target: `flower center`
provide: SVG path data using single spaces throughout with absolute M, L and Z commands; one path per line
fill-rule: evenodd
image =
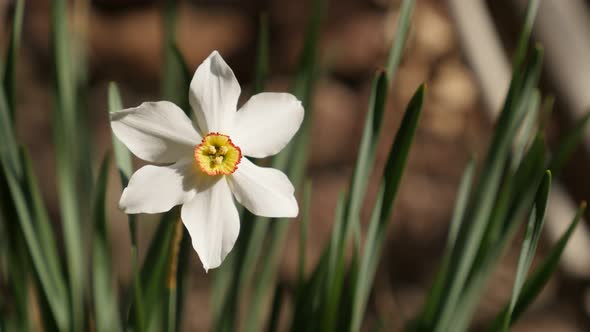
M 194 157 L 202 171 L 207 174 L 212 176 L 217 175 L 228 175 L 233 173 L 237 168 L 242 156 L 240 148 L 233 144 L 229 136 L 217 133 L 210 133 L 203 138 L 202 141 L 194 150 Z

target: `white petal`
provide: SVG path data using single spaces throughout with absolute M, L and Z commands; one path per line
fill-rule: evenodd
M 238 201 L 251 212 L 257 215 L 267 217 L 296 217 L 298 214 L 298 205 L 294 193 L 294 188 L 287 176 L 277 169 L 260 167 L 254 164 L 245 158 L 242 158 L 237 170 L 229 177 L 230 188 Z
M 238 235 L 240 227 L 238 212 L 234 202 L 229 188 L 226 179 L 222 177 L 219 180 L 209 185 L 209 188 L 197 193 L 193 199 L 183 205 L 181 212 L 181 218 L 191 237 L 193 246 L 199 257 L 205 270 L 218 267 L 233 247 Z
M 304 112 L 301 102 L 293 95 L 286 93 L 261 93 L 252 97 L 236 114 L 233 127 L 230 136 L 235 144 L 240 147 L 244 155 L 260 158 L 276 154 L 284 148 L 298 130 L 303 120 Z
M 148 165 L 141 168 L 132 175 L 127 186 L 123 192 L 119 204 L 120 208 L 126 213 L 159 213 L 167 211 L 176 205 L 182 204 L 193 198 L 196 193 L 195 171 L 192 159 L 187 158 L 169 166 L 158 166 Z
M 171 163 L 192 154 L 194 147 L 200 143 L 201 137 L 193 126 L 191 121 L 180 108 L 170 102 L 163 101 L 159 102 L 150 102 L 142 103 L 139 107 L 127 109 L 111 113 L 111 127 L 117 138 L 125 144 L 130 151 L 138 157 L 147 161 L 161 163 Z
M 189 100 L 195 114 L 197 122 L 202 134 L 205 135 L 210 132 L 216 132 L 225 133 L 232 122 L 233 117 L 237 109 L 237 104 L 241 89 L 237 80 L 233 72 L 217 51 L 214 51 L 197 69 L 191 82 L 190 87 Z

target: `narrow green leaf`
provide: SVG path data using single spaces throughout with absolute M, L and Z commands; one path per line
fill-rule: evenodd
M 550 253 L 528 279 L 525 283 L 515 304 L 510 323 L 511 324 L 517 321 L 526 309 L 539 294 L 548 281 L 550 277 L 557 268 L 559 261 L 567 243 L 580 220 L 584 214 L 586 207 L 586 203 L 582 201 L 575 217 L 566 231 L 552 249 Z
M 475 169 L 475 161 L 472 157 L 469 162 L 464 171 L 460 182 L 457 196 L 453 211 L 447 241 L 447 251 L 451 252 L 453 248 L 463 222 L 472 186 Z
M 388 94 L 389 80 L 394 77 L 400 62 L 406 42 L 415 0 L 409 0 L 403 1 L 397 26 L 395 39 L 390 50 L 386 72 L 379 72 L 374 80 L 369 101 L 369 110 L 366 115 L 365 126 L 361 140 L 359 151 L 351 184 L 351 195 L 347 214 L 346 229 L 344 233 L 345 239 L 348 239 L 349 232 L 358 230 L 359 216 L 368 181 L 369 175 L 373 168 L 374 163 L 375 151 L 378 144 L 385 107 L 386 98 Z
M 552 114 L 555 102 L 555 96 L 551 95 L 544 97 L 541 109 L 539 129 L 542 132 L 544 132 L 548 122 L 551 120 L 551 114 Z
M 163 328 L 164 330 L 173 332 L 177 330 L 178 326 L 177 317 L 177 300 L 178 294 L 177 290 L 178 272 L 178 263 L 181 241 L 182 243 L 183 231 L 183 225 L 182 221 L 179 217 L 174 223 L 174 229 L 170 243 L 169 254 L 166 269 L 166 306 L 167 310 L 164 311 Z
M 269 70 L 269 40 L 270 38 L 269 33 L 269 29 L 268 16 L 265 14 L 261 14 L 259 20 L 258 40 L 257 51 L 257 59 L 255 72 L 254 85 L 254 93 L 259 93 L 263 91 L 266 80 L 268 76 Z
M 530 212 L 537 196 L 545 189 L 540 185 L 545 172 L 544 167 L 545 147 L 542 139 L 539 135 L 523 159 L 515 173 L 507 178 L 488 222 L 488 226 L 470 273 L 457 304 L 449 314 L 453 319 L 442 321 L 437 327 L 443 330 L 465 331 L 476 308 L 478 300 L 495 265 L 514 237 L 526 214 Z M 490 236 L 491 229 L 498 229 L 494 236 Z M 496 213 L 499 209 L 503 212 Z
M 46 206 L 45 206 L 39 186 L 38 180 L 34 173 L 31 159 L 27 153 L 23 150 L 22 155 L 23 173 L 23 180 L 27 199 L 30 205 L 29 209 L 32 213 L 35 229 L 38 236 L 38 240 L 44 253 L 44 258 L 52 275 L 56 279 L 57 287 L 61 288 L 59 292 L 65 292 L 64 280 L 62 274 L 62 266 L 57 248 L 56 237 L 51 224 Z
M 453 312 L 460 299 L 462 292 L 479 249 L 481 241 L 488 226 L 486 222 L 488 221 L 495 201 L 505 163 L 508 158 L 513 140 L 526 112 L 525 102 L 531 95 L 539 77 L 541 65 L 542 53 L 541 48 L 536 48 L 531 61 L 522 73 L 515 72 L 503 110 L 498 121 L 493 139 L 487 155 L 477 192 L 474 197 L 473 214 L 469 217 L 472 221 L 458 236 L 457 246 L 454 248 L 449 271 L 454 277 L 449 279 L 450 285 L 445 286 L 444 302 L 439 307 L 440 311 L 437 315 L 436 332 L 445 331 L 453 318 Z
M 15 120 L 16 100 L 16 73 L 17 61 L 20 48 L 21 35 L 24 10 L 24 0 L 16 0 L 15 9 L 13 19 L 12 31 L 8 48 L 7 53 L 3 82 L 7 101 L 11 114 L 12 124 Z
M 274 332 L 278 331 L 283 300 L 284 294 L 283 284 L 279 282 L 276 285 L 273 299 L 272 304 L 272 308 L 267 331 L 270 332 Z
M 301 290 L 302 289 L 305 277 L 305 271 L 307 251 L 306 252 L 307 244 L 307 237 L 309 224 L 311 204 L 312 188 L 312 182 L 308 179 L 305 183 L 303 192 L 302 215 L 300 223 L 299 251 L 298 272 L 298 289 Z
M 385 166 L 383 179 L 385 184 L 383 206 L 380 219 L 382 224 L 381 228 L 384 229 L 391 219 L 395 199 L 403 173 L 419 120 L 425 95 L 425 91 L 426 87 L 423 83 L 417 90 L 406 107 L 405 113 L 390 150 L 387 161 Z
M 177 20 L 177 12 L 178 0 L 167 0 L 164 2 L 163 17 L 163 59 L 163 67 L 162 94 L 166 100 L 174 102 L 182 107 L 187 99 L 187 95 L 183 83 L 182 63 L 180 64 L 177 57 L 174 53 L 173 45 L 175 44 L 175 40 Z
M 519 36 L 519 40 L 517 45 L 517 49 L 514 58 L 513 69 L 518 70 L 522 66 L 525 60 L 527 52 L 528 45 L 533 26 L 540 4 L 541 0 L 529 0 L 525 16 L 525 21 Z
M 382 189 L 379 199 L 380 206 L 373 209 L 373 214 L 360 266 L 357 289 L 353 296 L 353 303 L 351 331 L 359 330 L 365 308 L 369 290 L 373 282 L 375 272 L 387 229 L 392 213 L 396 195 L 406 163 L 409 152 L 418 123 L 424 98 L 425 86 L 421 85 L 414 94 L 407 107 L 399 129 L 391 147 L 383 174 Z
M 442 301 L 441 297 L 443 292 L 443 288 L 447 279 L 450 261 L 453 249 L 454 249 L 457 237 L 463 224 L 464 218 L 471 193 L 471 189 L 475 170 L 475 160 L 471 159 L 465 169 L 461 179 L 450 225 L 445 252 L 442 261 L 441 266 L 435 278 L 432 286 L 430 290 L 422 312 L 419 319 L 413 323 L 419 325 L 423 324 L 428 325 L 428 322 L 432 322 L 438 306 Z
M 387 68 L 388 77 L 394 78 L 401 59 L 408 33 L 415 1 L 413 0 L 404 0 L 402 3 L 396 29 L 395 39 L 390 50 Z
M 140 272 L 141 285 L 143 300 L 142 307 L 143 307 L 145 327 L 148 328 L 153 325 L 156 316 L 155 312 L 160 311 L 161 300 L 165 292 L 167 274 L 170 257 L 171 243 L 174 237 L 175 227 L 177 221 L 180 217 L 179 208 L 177 207 L 163 215 L 151 241 Z
M 279 264 L 285 239 L 290 221 L 282 219 L 272 221 L 270 236 L 272 240 L 266 251 L 269 254 L 266 254 L 259 274 L 255 284 L 248 314 L 246 319 L 244 331 L 259 331 L 261 328 L 261 316 L 263 300 L 266 292 L 268 291 L 268 285 L 272 284 L 276 274 L 276 270 Z
M 548 170 L 544 178 L 537 195 L 535 206 L 530 216 L 522 246 L 515 278 L 513 290 L 507 313 L 505 317 L 503 330 L 508 331 L 509 325 L 514 307 L 519 296 L 525 279 L 533 259 L 544 222 L 547 203 L 551 181 L 551 174 Z
M 384 235 L 379 235 L 381 211 L 383 207 L 384 188 L 382 185 L 379 191 L 377 197 L 371 216 L 365 244 L 358 269 L 358 275 L 352 291 L 352 314 L 350 326 L 350 332 L 360 331 L 360 330 L 373 280 L 376 263 L 380 257 L 379 252 L 379 237 Z
M 65 286 L 58 283 L 59 277 L 53 275 L 48 267 L 35 232 L 34 223 L 25 195 L 14 172 L 9 167 L 5 155 L 0 155 L 1 162 L 17 213 L 19 222 L 24 235 L 28 250 L 31 256 L 32 261 L 36 276 L 39 280 L 44 296 L 47 301 L 57 325 L 61 330 L 67 330 L 68 326 L 68 321 L 67 300 L 65 290 Z
M 261 312 L 263 301 L 268 290 L 268 284 L 274 279 L 281 255 L 290 222 L 286 219 L 282 218 L 277 220 L 271 220 L 270 242 L 266 250 L 271 255 L 266 255 L 255 283 L 247 317 L 245 331 L 258 331 L 260 327 Z M 307 156 L 307 147 L 306 138 L 309 133 L 304 133 L 299 136 L 305 139 L 295 140 L 294 151 L 292 154 L 287 154 L 283 150 L 279 155 L 274 157 L 271 164 L 273 168 L 282 169 L 287 169 L 287 173 L 295 187 L 299 186 L 303 179 Z M 289 158 L 294 158 L 295 162 L 288 164 Z M 309 101 L 303 100 L 304 106 Z M 309 106 L 307 109 L 309 115 Z
M 183 233 L 178 256 L 178 268 L 176 286 L 176 299 L 177 299 L 175 308 L 176 310 L 176 332 L 180 332 L 181 331 L 184 313 L 184 305 L 186 301 L 187 294 L 190 289 L 191 274 L 189 273 L 190 261 L 192 257 L 193 250 L 191 238 L 186 228 L 183 228 Z
M 22 168 L 20 161 L 13 123 L 11 120 L 11 112 L 7 100 L 6 101 L 4 90 L 0 88 L 0 136 L 2 143 L 0 146 L 0 155 L 2 156 L 10 170 L 15 176 L 20 177 Z
M 351 181 L 349 199 L 346 214 L 344 237 L 344 241 L 347 241 L 351 232 L 359 227 L 360 219 L 360 213 L 366 192 L 371 172 L 373 169 L 375 159 L 375 155 L 378 144 L 385 107 L 386 98 L 388 93 L 388 80 L 385 72 L 381 71 L 377 73 L 372 83 L 372 87 L 367 114 L 365 119 L 365 123 L 353 174 Z
M 183 80 L 183 82 L 182 86 L 187 87 L 186 91 L 190 85 L 190 83 L 192 79 L 192 72 L 181 53 L 179 49 L 177 44 L 175 42 L 170 46 L 172 49 L 172 51 L 177 63 L 181 66 L 181 72 Z M 192 112 L 189 112 L 190 116 L 192 115 Z M 188 106 L 183 104 L 182 104 L 181 106 Z M 185 112 L 187 111 L 189 110 L 185 110 Z
M 94 199 L 94 224 L 93 255 L 93 271 L 92 275 L 94 308 L 94 318 L 97 332 L 103 331 L 108 332 L 121 330 L 120 321 L 118 315 L 118 303 L 112 283 L 111 258 L 110 243 L 108 237 L 108 229 L 105 205 L 108 176 L 108 172 L 110 161 L 110 157 L 108 154 L 103 160 L 96 183 Z
M 322 309 L 322 299 L 327 271 L 328 265 L 328 251 L 324 250 L 323 254 L 311 275 L 306 281 L 303 288 L 297 294 L 295 301 L 295 306 L 290 331 L 313 331 L 319 329 L 319 319 L 317 318 Z
M 9 195 L 8 188 L 2 169 L 0 169 L 0 177 L 5 187 L 0 188 L 7 190 L 2 194 L 6 194 L 5 201 L 0 201 L 0 233 L 0 250 L 2 253 L 0 256 L 0 285 L 3 285 L 10 290 L 6 297 L 14 300 L 11 304 L 12 310 L 7 310 L 8 303 L 3 303 L 0 299 L 0 324 L 5 323 L 8 327 L 4 327 L 9 331 L 27 331 L 31 329 L 30 305 L 29 301 L 30 277 L 31 265 L 28 260 L 28 256 L 25 240 L 17 222 L 16 223 L 17 215 Z M 6 311 L 6 317 L 1 317 L 4 316 L 4 311 Z
M 533 95 L 528 101 L 526 107 L 526 113 L 513 145 L 512 164 L 512 168 L 515 169 L 520 161 L 528 146 L 533 139 L 536 131 L 539 117 L 540 92 L 535 88 Z
M 82 180 L 82 164 L 90 162 L 80 157 L 82 134 L 79 128 L 83 127 L 76 113 L 76 61 L 72 56 L 71 43 L 72 38 L 68 25 L 68 15 L 67 4 L 65 0 L 54 0 L 52 4 L 52 35 L 55 66 L 56 86 L 56 93 L 54 117 L 54 130 L 56 150 L 58 192 L 62 218 L 62 224 L 65 246 L 70 296 L 71 328 L 75 331 L 82 330 L 85 317 L 83 298 L 85 263 L 82 247 L 83 239 L 81 210 L 86 202 L 85 197 L 86 193 L 78 189 L 78 181 Z
M 328 252 L 328 263 L 326 282 L 324 289 L 324 295 L 323 312 L 321 315 L 321 331 L 331 331 L 335 329 L 336 325 L 336 316 L 340 302 L 345 270 L 344 252 L 346 249 L 344 245 L 345 238 L 343 238 L 346 203 L 346 196 L 344 192 L 341 192 L 337 203 L 333 229 L 331 238 L 327 248 Z

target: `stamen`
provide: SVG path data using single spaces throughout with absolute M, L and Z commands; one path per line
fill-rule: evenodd
M 211 133 L 203 137 L 201 144 L 195 147 L 194 153 L 194 157 L 200 169 L 206 174 L 211 176 L 222 175 L 231 175 L 237 168 L 242 156 L 240 148 L 233 144 L 230 138 L 226 135 L 215 133 Z

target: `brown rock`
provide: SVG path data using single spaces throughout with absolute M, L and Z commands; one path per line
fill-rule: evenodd
M 458 139 L 464 132 L 466 121 L 466 115 L 462 112 L 454 112 L 446 110 L 438 104 L 433 105 L 426 105 L 424 110 L 423 125 L 425 127 L 433 133 L 445 139 Z
M 319 81 L 313 100 L 312 115 L 311 164 L 312 166 L 331 165 L 344 162 L 351 162 L 355 160 L 358 143 L 363 124 L 358 99 L 353 90 L 334 80 L 326 80 Z
M 571 307 L 566 304 L 556 304 L 549 307 L 544 310 L 526 315 L 510 329 L 514 332 L 581 332 L 588 331 L 587 326 L 584 326 L 576 320 L 576 317 Z
M 331 27 L 323 36 L 321 44 L 322 54 L 322 61 L 335 71 L 346 75 L 365 74 L 372 71 L 377 65 L 385 63 L 383 55 L 386 47 L 384 42 L 385 38 L 383 27 L 385 18 L 383 14 L 366 11 L 350 17 L 345 21 Z
M 437 59 L 448 53 L 454 48 L 455 40 L 454 33 L 449 18 L 438 9 L 429 4 L 416 7 L 415 22 L 415 47 L 422 57 L 430 61 Z
M 146 7 L 119 15 L 110 15 L 90 10 L 88 28 L 88 50 L 91 68 L 96 68 L 99 75 L 109 75 L 117 77 L 132 78 L 138 81 L 159 79 L 161 72 L 163 45 L 163 31 L 161 9 L 156 7 Z M 177 37 L 178 45 L 190 68 L 194 69 L 212 50 L 219 50 L 226 58 L 251 41 L 253 34 L 246 17 L 232 10 L 216 11 L 205 9 L 198 9 L 188 5 L 181 5 L 179 9 Z M 31 37 L 35 48 L 45 55 L 49 55 L 49 37 L 50 17 L 47 11 L 40 8 L 31 12 Z M 74 13 L 72 22 L 85 21 Z
M 394 79 L 393 89 L 396 93 L 399 99 L 401 104 L 407 103 L 415 93 L 420 84 L 427 82 L 430 72 L 430 66 L 422 62 L 411 59 L 408 59 L 408 61 L 403 63 L 398 69 L 397 73 Z M 426 98 L 428 103 L 430 98 Z
M 461 63 L 458 60 L 452 59 L 444 62 L 435 74 L 430 91 L 430 96 L 434 102 L 438 104 L 446 110 L 455 111 L 465 111 L 475 107 L 478 99 L 478 89 L 470 71 Z

